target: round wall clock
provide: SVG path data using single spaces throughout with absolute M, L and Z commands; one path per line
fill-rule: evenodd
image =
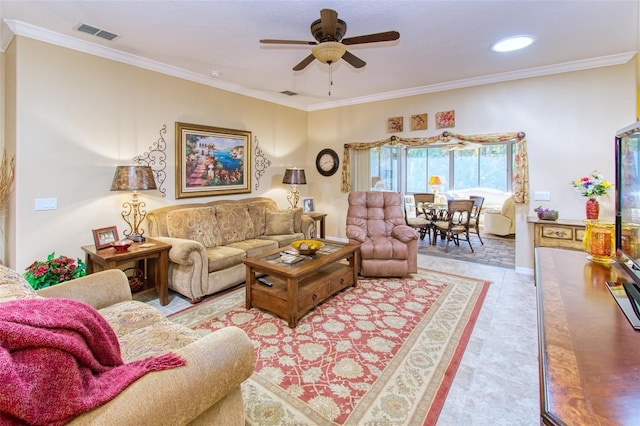
M 325 176 L 331 176 L 337 172 L 339 165 L 339 159 L 338 155 L 334 150 L 330 149 L 322 149 L 318 154 L 316 158 L 316 167 L 319 173 Z

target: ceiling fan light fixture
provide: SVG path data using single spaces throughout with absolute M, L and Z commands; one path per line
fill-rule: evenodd
M 346 51 L 346 46 L 339 42 L 324 42 L 316 45 L 312 48 L 312 52 L 313 56 L 321 62 L 329 64 L 337 62 L 343 56 Z

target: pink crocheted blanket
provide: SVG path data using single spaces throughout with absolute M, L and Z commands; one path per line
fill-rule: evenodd
M 78 415 L 107 402 L 136 380 L 148 372 L 178 367 L 186 364 L 185 360 L 176 354 L 170 353 L 125 364 L 122 359 L 119 344 L 114 331 L 96 309 L 84 303 L 68 299 L 25 299 L 0 303 L 0 424 L 62 425 L 68 422 Z

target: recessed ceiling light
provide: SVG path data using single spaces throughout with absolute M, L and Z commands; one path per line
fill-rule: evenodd
M 521 49 L 533 44 L 534 38 L 530 36 L 515 36 L 513 37 L 505 38 L 495 43 L 491 46 L 491 50 L 498 52 L 509 52 Z
M 216 78 L 222 77 L 221 76 L 221 72 L 217 70 L 213 70 L 212 72 L 211 70 L 211 75 Z

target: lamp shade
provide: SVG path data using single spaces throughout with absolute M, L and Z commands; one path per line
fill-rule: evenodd
M 339 42 L 323 42 L 316 45 L 312 48 L 312 52 L 313 56 L 321 62 L 330 64 L 338 61 L 344 54 L 346 50 L 346 46 Z
M 304 169 L 288 168 L 285 172 L 283 179 L 283 184 L 290 184 L 295 185 L 306 184 L 306 178 L 305 174 Z
M 438 175 L 434 175 L 430 177 L 428 184 L 434 186 L 438 186 L 444 184 Z
M 156 183 L 153 174 L 153 169 L 149 166 L 131 165 L 129 166 L 117 166 L 111 187 L 111 191 L 126 191 L 149 190 L 157 189 Z

